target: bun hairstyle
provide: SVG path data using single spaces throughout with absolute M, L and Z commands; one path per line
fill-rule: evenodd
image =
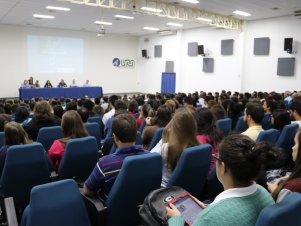
M 219 150 L 220 158 L 230 170 L 232 176 L 235 181 L 240 182 L 249 182 L 257 178 L 261 170 L 268 164 L 276 160 L 278 155 L 277 153 L 270 144 L 266 142 L 262 142 L 256 143 L 251 139 L 247 136 L 239 134 L 235 134 L 227 136 L 221 143 Z

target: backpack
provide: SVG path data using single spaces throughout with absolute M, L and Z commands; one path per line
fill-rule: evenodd
M 162 188 L 155 190 L 148 194 L 139 210 L 139 213 L 141 218 L 141 222 L 143 226 L 168 226 L 168 219 L 166 215 L 166 203 L 170 202 L 171 201 L 175 198 L 182 194 L 188 192 L 182 188 L 177 186 L 172 186 L 174 187 L 166 188 Z

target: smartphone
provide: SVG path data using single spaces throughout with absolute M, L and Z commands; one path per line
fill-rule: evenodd
M 183 217 L 185 221 L 186 225 L 191 226 L 196 219 L 198 215 L 203 209 L 203 207 L 201 206 L 196 202 L 194 197 L 193 197 L 188 193 L 184 193 L 171 201 L 166 205 L 168 205 L 172 203 L 179 211 Z

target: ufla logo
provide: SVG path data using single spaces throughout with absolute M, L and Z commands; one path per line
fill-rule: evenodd
M 135 66 L 135 61 L 133 60 L 128 59 L 124 59 L 114 58 L 112 64 L 113 62 L 113 66 L 119 68 L 134 68 Z

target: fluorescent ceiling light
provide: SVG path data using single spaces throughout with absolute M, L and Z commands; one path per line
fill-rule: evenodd
M 33 14 L 34 19 L 35 18 L 42 19 L 54 19 L 55 17 L 51 15 L 47 15 L 37 14 Z
M 200 2 L 197 0 L 182 0 L 182 1 L 194 4 L 198 4 Z
M 244 16 L 248 17 L 246 16 L 251 16 L 251 14 L 250 13 L 237 10 L 235 11 L 233 11 L 233 13 L 239 15 Z
M 211 23 L 213 21 L 211 19 L 200 17 L 195 18 L 200 21 L 207 22 Z
M 112 23 L 111 22 L 99 21 L 94 21 L 95 24 L 100 25 L 112 25 Z
M 184 24 L 174 23 L 170 22 L 166 24 L 169 26 L 178 27 L 182 27 L 183 25 Z
M 158 28 L 150 27 L 145 27 L 142 29 L 146 30 L 155 31 L 159 31 L 159 29 Z
M 46 9 L 60 11 L 70 11 L 70 8 L 61 7 L 51 6 L 46 6 Z
M 161 13 L 162 11 L 163 10 L 159 9 L 148 7 L 141 7 L 141 10 L 143 10 L 151 12 Z
M 135 18 L 131 16 L 119 15 L 115 15 L 116 18 L 129 19 L 133 19 Z

